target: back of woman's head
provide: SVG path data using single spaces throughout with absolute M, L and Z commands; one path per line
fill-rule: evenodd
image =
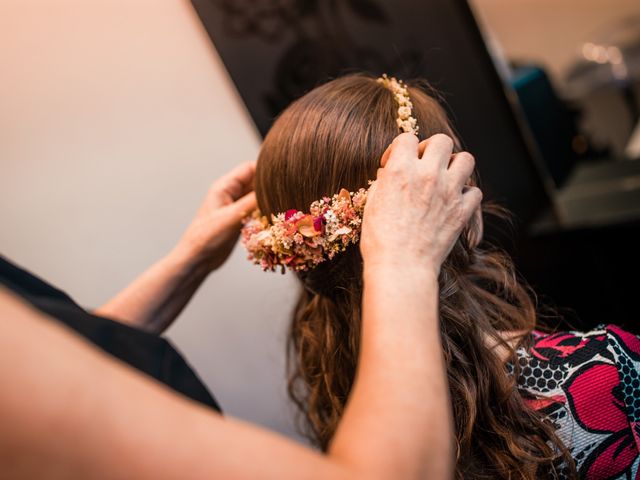
M 454 415 L 456 442 L 458 448 L 457 475 L 466 478 L 535 478 L 552 470 L 558 451 L 563 449 L 552 428 L 525 405 L 514 386 L 514 375 L 508 375 L 503 359 L 498 356 L 496 346 L 500 346 L 514 358 L 514 352 L 535 325 L 535 308 L 527 290 L 518 282 L 510 259 L 498 250 L 479 247 L 478 226 L 471 225 L 462 234 L 440 271 L 440 323 Z M 291 209 L 307 211 L 312 201 L 337 193 L 342 187 L 354 192 L 374 179 L 384 150 L 399 133 L 396 122 L 398 106 L 391 91 L 371 77 L 359 75 L 339 78 L 315 89 L 288 107 L 277 120 L 265 139 L 258 161 L 255 186 L 260 210 L 267 216 Z M 356 245 L 338 256 L 299 276 L 303 286 L 289 332 L 289 393 L 303 414 L 305 432 L 316 445 L 326 449 L 337 426 L 354 379 L 359 347 L 362 282 L 362 259 Z M 439 132 L 456 138 L 446 115 L 436 99 L 423 88 L 408 86 L 421 141 Z M 506 344 L 500 332 L 519 332 L 520 343 Z

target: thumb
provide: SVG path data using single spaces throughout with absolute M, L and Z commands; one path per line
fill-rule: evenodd
M 249 215 L 254 210 L 257 208 L 257 202 L 255 192 L 251 192 L 246 194 L 239 199 L 231 205 L 236 214 L 238 221 Z

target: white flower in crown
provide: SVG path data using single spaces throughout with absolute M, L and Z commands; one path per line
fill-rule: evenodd
M 418 128 L 415 119 L 411 118 L 405 120 L 398 119 L 397 122 L 399 128 L 405 133 L 410 132 L 415 134 L 417 132 Z
M 403 119 L 406 119 L 410 117 L 412 113 L 411 107 L 407 106 L 400 106 L 398 109 L 398 116 Z
M 418 131 L 417 121 L 412 115 L 413 104 L 410 99 L 408 88 L 404 85 L 402 81 L 398 81 L 395 77 L 389 77 L 385 74 L 377 80 L 380 83 L 391 91 L 395 100 L 398 104 L 398 116 L 396 120 L 399 129 L 404 132 L 410 132 L 417 135 Z
M 399 105 L 406 105 L 407 101 L 406 96 L 401 93 L 396 93 L 395 95 L 395 99 Z

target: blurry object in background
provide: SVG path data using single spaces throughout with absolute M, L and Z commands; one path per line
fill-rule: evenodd
M 615 22 L 580 47 L 580 58 L 569 71 L 562 89 L 561 96 L 556 94 L 551 83 L 542 69 L 533 67 L 521 68 L 517 77 L 512 81 L 543 156 L 557 186 L 563 186 L 557 193 L 556 200 L 563 225 L 570 228 L 613 224 L 640 220 L 640 162 L 621 162 L 625 150 L 614 147 L 613 136 L 622 134 L 626 141 L 633 126 L 638 123 L 640 107 L 634 90 L 640 79 L 640 16 L 632 16 Z M 612 102 L 601 102 L 595 110 L 592 104 L 595 98 L 617 97 L 626 108 L 621 110 Z M 580 126 L 578 121 L 585 116 L 582 111 L 590 111 L 592 116 Z M 606 129 L 613 131 L 609 136 L 600 134 Z
M 598 142 L 613 148 L 616 155 L 623 157 L 627 154 L 625 147 L 630 139 L 631 134 L 640 121 L 640 100 L 637 93 L 640 89 L 640 11 L 638 15 L 620 19 L 597 29 L 597 33 L 589 35 L 577 50 L 576 58 L 563 79 L 562 95 L 566 98 L 583 105 L 586 113 L 582 126 L 583 131 L 591 136 Z
M 514 66 L 512 73 L 511 83 L 518 96 L 519 101 L 539 148 L 556 186 L 562 186 L 579 157 L 583 155 L 588 148 L 586 140 L 579 136 L 576 120 L 578 112 L 569 108 L 556 94 L 546 73 L 542 68 L 534 65 Z
M 513 105 L 514 95 L 506 91 L 467 2 L 463 0 L 432 0 L 428 1 L 398 0 L 391 3 L 378 0 L 256 0 L 252 1 L 220 0 L 193 0 L 194 5 L 260 131 L 265 135 L 276 115 L 293 100 L 317 85 L 341 74 L 363 70 L 377 76 L 384 73 L 404 79 L 425 78 L 437 89 L 467 149 L 474 152 L 487 198 L 506 204 L 517 215 L 519 229 L 550 206 L 549 189 L 551 185 L 540 160 L 535 158 L 531 139 Z
M 579 130 L 599 149 L 611 149 L 611 155 L 622 156 L 630 133 L 634 126 L 629 107 L 620 86 L 611 82 L 613 64 L 622 60 L 616 48 L 624 55 L 633 42 L 637 41 L 637 30 L 640 23 L 640 2 L 636 0 L 529 0 L 514 2 L 510 0 L 469 0 L 482 22 L 483 29 L 489 31 L 498 42 L 509 59 L 525 65 L 535 65 L 541 67 L 549 77 L 560 99 L 568 101 L 580 111 Z M 591 74 L 574 78 L 573 73 L 579 65 L 584 66 L 589 63 L 595 63 L 587 68 L 597 67 L 598 74 L 606 80 L 594 89 L 595 82 Z M 636 80 L 632 88 L 637 97 L 640 92 L 640 83 Z M 613 67 L 617 74 L 621 73 L 618 67 Z M 585 53 L 592 60 L 586 61 Z M 626 56 L 623 61 L 628 64 Z
M 583 114 L 576 104 L 558 96 L 545 72 L 539 67 L 531 65 L 514 68 L 510 82 L 515 90 L 530 128 L 556 186 L 555 200 L 560 216 L 560 226 L 565 229 L 614 224 L 640 220 L 640 162 L 620 162 L 619 157 L 613 154 L 610 148 L 599 148 L 594 145 L 589 135 L 579 131 L 578 121 Z M 553 222 L 549 228 L 558 229 Z
M 582 59 L 577 61 L 566 76 L 565 87 L 567 96 L 580 98 L 591 94 L 595 91 L 602 88 L 613 88 L 619 92 L 624 100 L 633 125 L 640 121 L 640 108 L 637 97 L 634 91 L 634 83 L 640 81 L 640 15 L 634 17 L 626 18 L 607 27 L 602 33 L 595 35 L 593 39 L 584 43 L 581 49 Z
M 625 155 L 630 159 L 634 159 L 640 161 L 640 121 L 636 126 L 629 139 L 629 141 L 625 149 Z

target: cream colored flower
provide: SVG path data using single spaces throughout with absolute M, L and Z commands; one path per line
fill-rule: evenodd
M 410 107 L 406 106 L 400 106 L 398 110 L 398 116 L 401 118 L 405 119 L 411 116 L 412 112 Z
M 404 132 L 413 132 L 415 125 L 409 120 L 400 121 L 399 124 L 400 129 Z

